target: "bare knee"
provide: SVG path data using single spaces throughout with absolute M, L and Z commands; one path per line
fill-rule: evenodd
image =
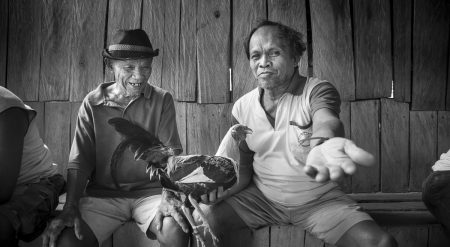
M 165 217 L 163 221 L 162 227 L 161 231 L 155 233 L 156 236 L 158 241 L 162 247 L 167 246 L 174 246 L 172 247 L 181 246 L 188 246 L 189 239 L 189 235 L 182 230 L 182 229 L 175 220 L 171 217 Z
M 372 235 L 370 239 L 371 246 L 378 247 L 396 247 L 397 245 L 397 243 L 395 239 L 389 234 L 385 232 L 381 233 L 383 234 Z

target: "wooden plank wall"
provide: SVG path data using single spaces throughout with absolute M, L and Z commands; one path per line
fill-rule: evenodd
M 242 45 L 253 24 L 259 19 L 266 18 L 287 24 L 303 32 L 309 48 L 300 62 L 300 72 L 305 75 L 310 74 L 330 81 L 337 87 L 342 97 L 341 118 L 345 125 L 346 136 L 374 154 L 377 159 L 376 166 L 360 170 L 354 177 L 346 179 L 341 185 L 347 193 L 370 192 L 408 192 L 421 190 L 421 183 L 440 154 L 450 149 L 450 54 L 449 50 L 450 10 L 449 1 L 443 0 L 224 0 L 134 0 L 130 1 L 112 0 L 63 0 L 0 0 L 0 85 L 5 86 L 38 110 L 41 135 L 52 150 L 62 172 L 66 164 L 77 110 L 85 95 L 103 81 L 112 80 L 112 75 L 103 66 L 101 52 L 111 38 L 112 33 L 118 28 L 142 28 L 147 31 L 155 48 L 160 48 L 160 55 L 154 59 L 150 82 L 171 92 L 176 100 L 177 121 L 185 153 L 198 153 L 213 154 L 232 121 L 230 114 L 233 102 L 257 85 L 250 71 Z M 270 230 L 288 236 L 292 229 L 275 228 Z M 270 246 L 275 246 L 279 238 L 273 237 Z M 305 242 L 315 242 L 305 235 Z

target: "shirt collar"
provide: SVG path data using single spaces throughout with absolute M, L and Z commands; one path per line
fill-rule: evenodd
M 113 80 L 112 82 L 108 82 L 102 83 L 95 89 L 92 92 L 89 96 L 88 99 L 91 103 L 91 104 L 96 105 L 104 104 L 106 100 L 105 94 L 104 92 L 105 88 L 115 83 Z M 147 99 L 150 99 L 153 88 L 149 83 L 146 83 L 141 94 L 142 95 Z

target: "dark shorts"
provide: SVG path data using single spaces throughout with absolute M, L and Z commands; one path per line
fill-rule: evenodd
M 59 196 L 64 190 L 65 181 L 62 175 L 57 174 L 47 178 L 43 178 L 37 183 L 32 183 L 25 185 L 21 193 L 15 194 L 7 203 L 0 205 L 0 213 L 6 217 L 11 223 L 17 233 L 18 238 L 25 241 L 30 241 L 39 236 L 45 228 L 48 220 L 52 215 L 59 202 Z
M 326 193 L 316 200 L 305 205 L 288 207 L 272 201 L 265 197 L 261 191 L 252 183 L 247 188 L 235 195 L 225 200 L 250 228 L 258 228 L 271 225 L 298 225 L 306 230 L 318 238 L 328 243 L 335 244 L 351 227 L 360 222 L 368 220 L 374 220 L 366 213 L 361 211 L 357 203 L 337 188 Z

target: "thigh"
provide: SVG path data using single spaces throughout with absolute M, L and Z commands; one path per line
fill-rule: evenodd
M 257 187 L 252 182 L 247 188 L 235 195 L 225 200 L 224 205 L 220 206 L 222 212 L 223 211 L 227 211 L 233 212 L 233 216 L 235 215 L 239 217 L 248 227 L 256 229 L 269 225 L 282 225 L 289 224 L 289 216 L 284 207 L 281 206 L 267 199 Z M 214 216 L 222 218 L 225 222 L 235 218 L 225 215 L 223 216 L 219 213 L 214 213 Z M 212 206 L 213 211 L 220 211 L 213 207 Z
M 113 232 L 120 226 L 131 219 L 131 206 L 130 199 L 122 198 L 107 198 L 85 197 L 80 200 L 79 206 L 82 219 L 83 219 L 92 231 L 100 245 L 105 240 L 110 237 Z
M 300 212 L 300 215 L 294 215 L 294 224 L 300 224 L 308 231 L 320 239 L 328 243 L 333 244 L 337 243 L 345 233 L 355 225 L 364 221 L 374 221 L 367 213 L 361 211 L 360 207 L 350 198 L 340 190 L 336 189 L 329 192 L 314 202 L 304 206 Z
M 150 225 L 153 220 L 158 209 L 158 207 L 161 201 L 161 195 L 154 195 L 137 199 L 133 202 L 132 213 L 132 217 L 142 232 L 146 233 Z M 150 239 L 155 239 L 155 236 L 147 234 Z

